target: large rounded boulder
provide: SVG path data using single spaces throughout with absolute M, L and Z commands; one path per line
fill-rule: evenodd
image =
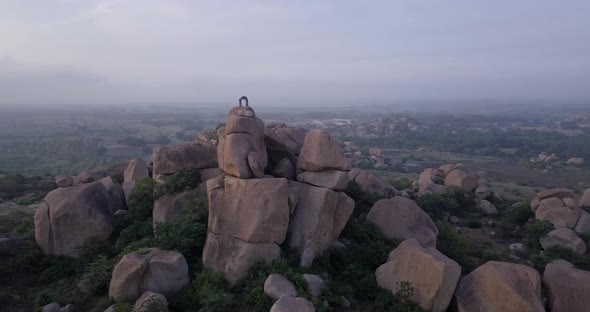
M 308 171 L 312 171 L 316 172 L 320 171 L 333 170 L 350 171 L 352 167 L 350 160 L 346 158 L 338 142 L 326 132 L 322 130 L 312 130 L 307 132 L 297 163 L 297 172 Z
M 367 215 L 367 220 L 375 224 L 387 238 L 404 240 L 414 238 L 418 240 L 423 247 L 436 247 L 436 238 L 438 234 L 438 230 L 430 217 L 413 201 L 405 197 L 397 196 L 390 199 L 383 199 L 376 202 Z
M 455 296 L 457 307 L 457 312 L 490 311 L 505 312 L 520 312 L 524 311 L 533 312 L 545 312 L 541 295 L 541 278 L 538 272 L 534 269 L 530 267 L 518 264 L 502 262 L 490 261 L 479 267 L 462 279 L 456 291 Z
M 450 303 L 461 273 L 461 267 L 454 261 L 433 248 L 423 248 L 417 240 L 410 239 L 403 242 L 394 250 L 389 254 L 388 261 L 377 269 L 375 273 L 377 282 L 382 287 L 391 290 L 394 294 L 399 291 L 404 282 L 409 282 L 413 288 L 412 301 L 417 302 L 425 311 L 442 312 L 446 311 Z
M 34 216 L 35 230 L 35 238 L 39 246 L 46 254 L 51 255 L 78 256 L 85 245 L 89 240 L 106 241 L 113 231 L 111 207 L 114 199 L 103 183 L 97 181 L 64 188 L 59 188 L 48 193 L 41 205 L 37 209 Z
M 547 294 L 550 311 L 557 312 L 586 312 L 590 307 L 590 272 L 576 269 L 571 264 L 564 261 L 551 263 L 546 266 L 543 277 L 543 285 Z
M 145 248 L 130 253 L 124 256 L 116 265 L 113 270 L 109 288 L 109 297 L 116 300 L 120 299 L 132 301 L 137 299 L 141 294 L 147 291 L 155 292 L 168 297 L 172 296 L 189 283 L 188 265 L 183 255 L 175 251 L 171 251 L 161 250 L 157 248 Z

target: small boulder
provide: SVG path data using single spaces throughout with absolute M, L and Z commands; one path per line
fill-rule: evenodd
M 84 171 L 78 175 L 78 180 L 82 183 L 87 183 L 94 182 L 95 180 L 95 179 L 91 174 L 90 172 L 86 171 Z
M 61 308 L 59 304 L 55 303 L 51 303 L 44 306 L 43 307 L 41 311 L 44 312 L 60 312 L 60 310 Z
M 72 186 L 74 182 L 72 177 L 70 176 L 58 176 L 60 177 L 56 177 L 56 181 L 55 181 L 58 187 L 67 187 Z
M 318 297 L 321 296 L 325 287 L 325 282 L 320 276 L 312 274 L 303 274 L 303 277 L 307 284 L 307 292 L 314 297 Z
M 283 296 L 278 300 L 274 303 L 269 312 L 315 312 L 315 309 L 312 303 L 305 299 L 304 298 L 296 297 Z
M 367 215 L 367 220 L 375 224 L 388 239 L 399 239 L 403 240 L 411 238 L 415 238 L 425 247 L 436 247 L 436 238 L 438 234 L 438 230 L 431 219 L 414 201 L 400 196 L 397 196 L 390 199 L 383 199 L 376 202 Z
M 282 296 L 297 297 L 297 292 L 295 288 L 292 283 L 283 276 L 275 273 L 268 276 L 264 284 L 264 293 L 272 299 L 277 300 Z
M 394 250 L 389 255 L 387 262 L 379 267 L 375 273 L 378 285 L 392 291 L 395 295 L 400 289 L 401 282 L 409 282 L 413 288 L 412 300 L 420 305 L 424 310 L 436 312 L 446 312 L 461 274 L 461 267 L 453 260 L 445 256 L 434 248 L 423 248 L 416 239 L 408 239 L 403 242 Z
M 152 291 L 167 296 L 171 296 L 175 294 L 189 283 L 188 269 L 188 265 L 183 255 L 176 251 L 168 251 L 155 248 L 144 248 L 130 253 L 122 257 L 120 261 L 114 266 L 109 288 L 109 297 L 113 299 L 135 300 L 143 293 L 147 291 Z
M 492 195 L 492 193 L 488 186 L 484 184 L 479 184 L 475 191 L 476 198 L 477 197 L 482 200 L 490 198 Z
M 575 232 L 569 229 L 565 228 L 560 228 L 554 230 L 550 232 L 545 236 L 541 237 L 539 241 L 542 247 L 546 250 L 550 248 L 555 246 L 564 248 L 569 249 L 579 254 L 585 254 L 587 249 L 586 245 L 582 239 L 577 236 Z
M 133 308 L 133 312 L 168 312 L 168 302 L 165 296 L 151 291 L 145 291 L 135 302 Z
M 323 130 L 311 130 L 306 134 L 303 146 L 300 153 L 297 163 L 297 168 L 298 172 L 305 171 L 318 171 L 335 170 L 348 171 L 352 169 L 351 162 L 344 155 L 339 143 Z
M 511 258 L 516 259 L 527 259 L 529 255 L 529 251 L 525 244 L 519 243 L 514 243 L 510 245 L 509 246 L 510 254 Z
M 590 213 L 580 209 L 580 216 L 576 225 L 574 229 L 575 232 L 582 235 L 586 235 L 590 234 Z
M 479 200 L 479 207 L 484 215 L 494 215 L 498 214 L 498 212 L 495 206 L 490 202 L 486 200 Z
M 457 312 L 490 311 L 515 312 L 529 311 L 530 312 L 545 312 L 542 300 L 541 291 L 541 278 L 538 272 L 534 269 L 530 267 L 518 264 L 493 261 L 489 261 L 476 269 L 462 279 L 455 293 L 455 297 L 457 305 Z
M 586 312 L 590 306 L 590 272 L 576 269 L 570 263 L 549 263 L 545 268 L 543 279 L 543 285 L 547 295 L 550 311 L 559 312 Z
M 572 190 L 564 188 L 554 188 L 556 189 L 551 189 L 539 192 L 536 197 L 540 200 L 544 200 L 543 199 L 555 197 L 560 199 L 567 198 L 573 198 L 574 194 Z

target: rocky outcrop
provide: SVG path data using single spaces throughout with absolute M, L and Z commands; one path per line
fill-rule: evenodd
M 496 207 L 490 202 L 486 200 L 479 200 L 479 202 L 478 206 L 484 215 L 494 215 L 498 214 L 498 211 Z
M 303 145 L 303 144 L 307 130 L 295 127 L 289 127 L 284 124 L 269 124 L 264 130 L 266 148 L 270 165 L 270 170 L 273 176 L 280 177 L 284 177 L 293 180 L 295 179 L 295 170 L 297 162 L 297 158 Z
M 164 312 L 168 311 L 168 302 L 165 296 L 151 291 L 145 291 L 135 302 L 133 308 L 133 312 Z
M 283 276 L 275 273 L 268 276 L 264 284 L 264 293 L 272 299 L 277 300 L 282 296 L 297 297 L 297 292 L 295 288 L 292 283 Z
M 539 311 L 545 311 L 542 301 L 541 294 L 541 279 L 539 273 L 534 269 L 530 267 L 518 264 L 490 261 L 479 267 L 462 279 L 456 291 L 455 296 L 458 312 L 487 311 L 517 312 L 528 311 L 532 312 Z
M 462 189 L 467 192 L 474 192 L 478 186 L 478 180 L 475 173 L 459 165 L 447 164 L 441 166 L 437 169 L 433 168 L 427 168 L 421 173 L 417 182 L 417 190 L 420 195 L 433 193 L 436 194 L 441 194 L 446 192 L 448 187 L 457 187 Z M 486 196 L 489 190 L 484 190 L 483 187 L 480 191 L 480 196 Z
M 360 190 L 364 192 L 369 194 L 373 194 L 381 198 L 390 198 L 396 196 L 400 192 L 390 184 L 384 181 L 380 178 L 374 175 L 367 171 L 357 168 L 355 168 L 350 171 L 349 176 L 350 181 L 355 183 L 359 186 Z
M 155 227 L 159 223 L 173 223 L 182 220 L 184 216 L 200 202 L 203 196 L 196 190 L 189 190 L 183 192 L 172 194 L 166 194 L 157 199 L 154 203 L 153 212 L 153 222 Z
M 535 212 L 535 216 L 537 220 L 543 220 L 548 221 L 553 224 L 555 228 L 563 228 L 563 227 L 572 229 L 576 224 L 580 215 L 580 210 L 576 208 L 571 208 L 566 205 L 563 200 L 557 197 L 549 197 L 551 198 L 540 199 L 539 205 Z
M 161 147 L 154 150 L 152 157 L 153 163 L 153 175 L 156 180 L 162 176 L 169 175 L 180 172 L 184 170 L 198 170 L 218 167 L 217 149 L 213 146 L 205 143 L 196 142 L 189 142 L 177 145 Z
M 426 311 L 441 312 L 446 311 L 450 303 L 461 273 L 461 267 L 454 261 L 433 248 L 423 248 L 417 240 L 410 239 L 403 242 L 394 250 L 389 255 L 387 262 L 379 267 L 375 272 L 377 283 L 382 287 L 391 290 L 394 294 L 398 292 L 403 282 L 409 282 L 413 288 L 411 300 L 417 303 Z
M 543 284 L 548 300 L 548 306 L 552 312 L 586 312 L 590 306 L 590 272 L 576 269 L 569 263 L 562 262 L 560 263 L 549 263 L 545 268 L 543 279 Z
M 582 255 L 586 253 L 587 247 L 583 240 L 577 236 L 575 232 L 567 228 L 560 228 L 554 230 L 550 232 L 545 236 L 541 237 L 539 241 L 542 247 L 546 250 L 552 247 L 560 247 L 564 248 L 569 249 L 577 253 Z
M 130 182 L 145 177 L 149 177 L 149 173 L 148 166 L 142 158 L 137 158 L 130 161 L 124 173 L 124 182 Z
M 387 238 L 404 240 L 412 238 L 416 239 L 425 247 L 436 247 L 436 238 L 438 234 L 438 230 L 429 216 L 413 201 L 404 197 L 397 196 L 390 199 L 383 199 L 376 202 L 367 215 L 367 220 L 375 224 Z
M 297 163 L 297 172 L 310 171 L 317 172 L 322 171 L 333 170 L 348 171 L 352 169 L 351 162 L 345 157 L 339 144 L 336 140 L 332 138 L 329 134 L 322 130 L 314 130 L 307 132 Z
M 303 298 L 295 297 L 283 296 L 272 305 L 270 312 L 315 312 L 315 309 L 312 303 L 307 300 Z
M 112 215 L 111 208 L 113 197 L 101 182 L 93 182 L 65 188 L 59 188 L 48 193 L 43 202 L 36 211 L 34 216 L 35 230 L 35 238 L 39 246 L 46 254 L 53 255 L 78 256 L 81 248 L 85 246 L 87 240 L 107 240 L 112 232 Z
M 280 247 L 274 243 L 249 243 L 233 237 L 224 235 L 220 235 L 209 232 L 207 238 L 203 251 L 203 265 L 212 270 L 224 273 L 225 278 L 230 285 L 234 285 L 240 280 L 246 277 L 250 268 L 255 264 L 259 262 L 264 262 L 268 263 L 280 257 Z
M 294 211 L 290 226 L 290 246 L 297 249 L 301 254 L 301 266 L 310 266 L 316 256 L 327 250 L 330 245 L 338 236 L 344 228 L 354 209 L 354 201 L 343 192 L 338 192 L 325 188 L 312 186 L 302 183 L 292 182 L 292 191 L 297 194 L 297 200 L 294 204 Z
M 219 167 L 227 174 L 240 178 L 263 177 L 268 160 L 264 139 L 264 124 L 262 120 L 256 117 L 254 110 L 248 106 L 233 107 L 228 114 L 226 125 L 220 136 L 217 150 Z
M 113 299 L 134 300 L 138 298 L 141 294 L 147 291 L 155 292 L 168 297 L 172 296 L 189 283 L 188 266 L 184 256 L 178 252 L 172 251 L 161 250 L 157 248 L 146 248 L 125 255 L 116 265 L 113 270 L 109 288 L 109 297 Z

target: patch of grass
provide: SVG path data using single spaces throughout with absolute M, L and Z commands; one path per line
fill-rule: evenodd
M 542 249 L 541 244 L 540 246 L 539 240 L 541 237 L 546 235 L 554 229 L 553 225 L 547 221 L 542 221 L 534 220 L 533 222 L 526 224 L 525 229 L 524 227 L 525 240 L 528 246 L 534 250 L 538 250 Z

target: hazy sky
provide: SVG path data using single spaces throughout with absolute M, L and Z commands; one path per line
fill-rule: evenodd
M 113 0 L 0 0 L 0 105 L 38 104 L 155 103 L 176 103 L 235 102 L 240 95 L 248 95 L 253 103 L 271 105 L 328 103 L 338 101 L 362 104 L 374 101 L 393 101 L 403 99 L 569 99 L 590 98 L 590 0 L 433 0 L 335 1 Z

